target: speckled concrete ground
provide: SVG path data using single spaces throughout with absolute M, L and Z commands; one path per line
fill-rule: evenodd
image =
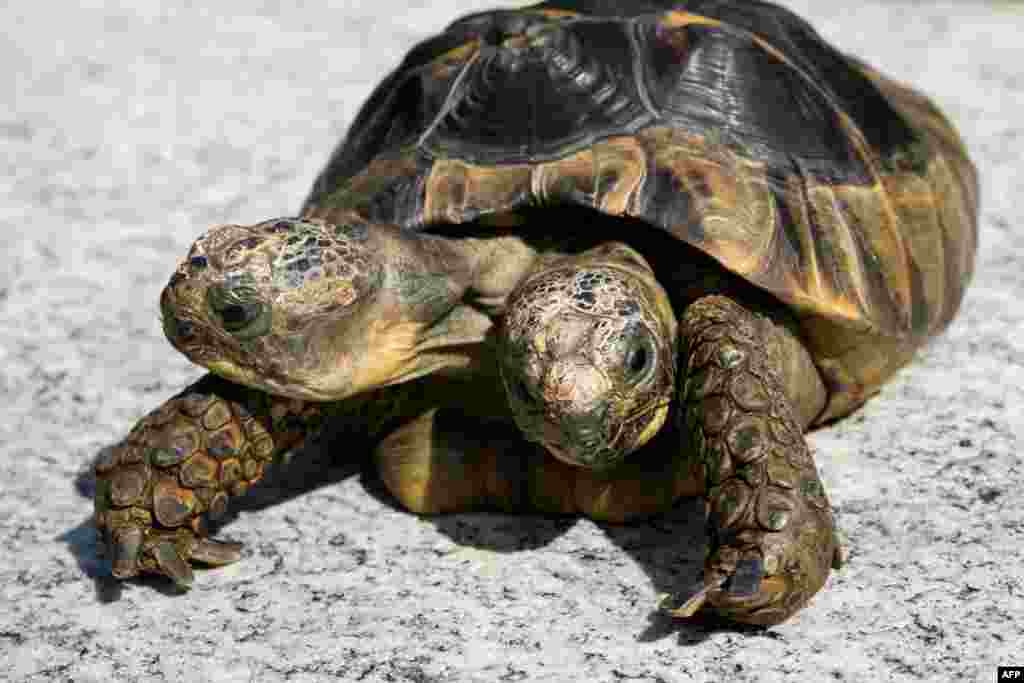
M 81 474 L 101 449 L 117 441 L 137 418 L 200 374 L 162 341 L 156 299 L 176 260 L 205 225 L 223 221 L 250 222 L 295 211 L 320 164 L 369 90 L 412 41 L 484 2 L 192 2 L 77 3 L 39 0 L 2 4 L 0 52 L 0 178 L 4 195 L 0 218 L 0 679 L 23 681 L 193 680 L 226 681 L 846 681 L 994 680 L 997 663 L 1024 663 L 1024 503 L 1021 456 L 1024 434 L 1024 240 L 1020 228 L 1024 146 L 1024 4 L 796 1 L 791 4 L 842 46 L 931 93 L 960 125 L 983 172 L 984 206 L 978 274 L 957 323 L 857 416 L 812 436 L 813 446 L 851 547 L 852 561 L 798 618 L 765 632 L 673 623 L 652 614 L 656 595 L 697 570 L 700 533 L 692 505 L 682 505 L 670 518 L 628 529 L 565 519 L 474 514 L 424 520 L 398 510 L 346 452 L 331 461 L 323 446 L 294 461 L 251 498 L 222 533 L 246 543 L 247 555 L 236 567 L 199 573 L 195 590 L 180 596 L 155 579 L 114 584 L 96 549 L 90 522 L 90 479 Z

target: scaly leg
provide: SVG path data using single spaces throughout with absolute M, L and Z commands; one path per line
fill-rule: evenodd
M 711 538 L 702 587 L 668 610 L 676 616 L 690 616 L 701 608 L 736 621 L 759 624 L 778 624 L 800 609 L 825 583 L 837 549 L 830 506 L 802 433 L 809 411 L 799 403 L 816 392 L 790 396 L 800 384 L 820 381 L 806 362 L 789 362 L 791 357 L 805 352 L 794 343 L 782 349 L 769 331 L 771 323 L 724 296 L 706 296 L 687 307 L 680 330 L 684 343 L 681 357 L 687 360 L 685 382 L 680 383 L 680 409 L 698 477 L 704 480 Z
M 226 512 L 229 496 L 240 496 L 263 475 L 264 469 L 280 452 L 297 445 L 320 425 L 326 405 L 275 397 L 208 375 L 140 420 L 123 442 L 109 451 L 96 463 L 95 522 L 117 578 L 127 578 L 145 572 L 168 575 L 179 587 L 188 588 L 192 581 L 191 560 L 221 566 L 240 558 L 240 545 L 206 539 L 204 515 L 216 520 Z

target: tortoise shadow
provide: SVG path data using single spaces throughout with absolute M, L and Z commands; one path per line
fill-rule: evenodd
M 380 480 L 370 460 L 371 444 L 351 444 L 351 433 L 345 433 L 346 447 L 340 447 L 342 437 L 329 427 L 268 469 L 263 479 L 244 496 L 233 501 L 228 515 L 210 526 L 211 535 L 229 526 L 242 512 L 257 512 L 358 475 L 366 492 L 393 510 L 405 511 Z M 601 523 L 597 525 L 617 547 L 631 557 L 650 579 L 656 594 L 674 593 L 700 578 L 705 546 L 703 501 L 695 499 L 683 499 L 665 515 L 626 525 Z M 456 545 L 509 554 L 544 547 L 579 523 L 580 517 L 480 511 L 423 517 Z M 120 601 L 126 583 L 151 589 L 165 595 L 177 595 L 182 592 L 162 576 L 144 575 L 126 580 L 113 578 L 109 561 L 101 557 L 97 534 L 90 516 L 55 539 L 67 545 L 83 574 L 93 581 L 97 602 L 106 603 Z M 710 617 L 682 620 L 673 618 L 651 604 L 647 628 L 636 636 L 640 642 L 654 642 L 675 636 L 680 645 L 697 645 L 719 630 L 756 635 L 765 632 L 764 627 L 750 627 Z M 74 479 L 73 486 L 80 496 L 91 499 L 96 492 L 92 465 L 112 444 L 102 449 Z
M 704 501 L 699 498 L 681 499 L 668 513 L 629 524 L 595 523 L 610 540 L 633 560 L 649 578 L 656 595 L 675 594 L 699 581 L 702 575 L 706 543 Z M 579 516 L 481 510 L 477 511 L 420 516 L 457 545 L 504 554 L 533 550 L 546 546 L 580 522 Z M 652 603 L 648 615 L 649 625 L 635 637 L 641 642 L 653 642 L 676 636 L 680 645 L 699 644 L 718 631 L 755 635 L 767 632 L 765 627 L 745 625 L 706 615 L 684 620 L 672 617 Z M 365 468 L 360 482 L 366 491 L 384 505 L 410 515 L 385 487 L 373 468 Z
M 701 579 L 706 543 L 703 500 L 697 498 L 682 499 L 667 514 L 631 524 L 597 524 L 604 534 L 633 560 L 649 578 L 656 595 L 673 594 Z M 581 517 L 507 513 L 483 511 L 423 517 L 455 544 L 501 553 L 512 553 L 543 547 L 578 523 Z M 647 627 L 635 636 L 639 642 L 653 642 L 675 637 L 679 645 L 697 645 L 720 631 L 772 637 L 765 627 L 746 625 L 707 615 L 684 620 L 672 617 L 652 603 L 649 607 Z

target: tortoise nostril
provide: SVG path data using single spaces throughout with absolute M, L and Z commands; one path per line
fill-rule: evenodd
M 174 324 L 174 328 L 177 338 L 184 340 L 188 340 L 194 336 L 194 324 L 186 320 L 175 319 Z
M 526 383 L 522 379 L 518 379 L 513 382 L 513 389 L 518 400 L 527 405 L 534 405 L 536 400 L 530 391 Z

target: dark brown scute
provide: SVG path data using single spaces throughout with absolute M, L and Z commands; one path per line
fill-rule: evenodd
M 705 0 L 620 3 L 611 0 L 544 2 L 536 8 L 572 10 L 585 15 L 640 19 L 637 26 L 642 33 L 652 32 L 654 15 L 668 12 L 697 14 L 721 22 L 722 26 L 687 26 L 691 54 L 682 64 L 674 63 L 664 44 L 648 41 L 650 53 L 638 55 L 639 63 L 669 71 L 686 71 L 676 84 L 661 81 L 651 94 L 667 93 L 683 111 L 682 124 L 719 125 L 741 143 L 761 148 L 771 163 L 780 163 L 788 154 L 811 160 L 815 171 L 837 171 L 837 163 L 845 165 L 852 154 L 834 119 L 834 110 L 844 111 L 862 131 L 869 145 L 883 158 L 920 140 L 871 81 L 844 56 L 825 42 L 807 22 L 784 7 L 755 0 Z M 785 66 L 770 58 L 749 39 L 752 34 L 785 57 Z M 700 103 L 702 89 L 714 94 Z M 800 144 L 799 136 L 809 137 L 811 145 Z M 664 103 L 671 113 L 673 102 Z M 760 105 L 768 111 L 755 110 Z
M 654 119 L 644 108 L 633 75 L 633 61 L 627 25 L 616 22 L 567 22 L 563 25 L 548 25 L 542 35 L 522 39 L 523 46 L 492 43 L 505 35 L 500 31 L 483 44 L 476 59 L 467 65 L 442 114 L 421 139 L 421 147 L 432 156 L 458 158 L 475 163 L 518 163 L 558 157 L 604 137 L 634 130 Z
M 751 158 L 765 161 L 773 165 L 786 166 L 793 157 L 800 158 L 814 175 L 862 183 L 869 183 L 870 173 L 838 121 L 836 108 L 826 89 L 814 86 L 788 63 L 781 62 L 745 35 L 725 26 L 692 25 L 668 30 L 656 25 L 639 26 L 647 56 L 641 55 L 640 62 L 644 65 L 651 101 L 662 116 L 682 129 L 694 132 L 715 132 L 725 143 L 735 145 Z M 677 46 L 685 46 L 685 54 L 674 57 Z
M 429 156 L 458 158 L 477 163 L 513 163 L 561 157 L 603 137 L 632 133 L 644 125 L 669 123 L 694 132 L 716 131 L 727 142 L 776 167 L 799 159 L 803 169 L 828 182 L 870 182 L 864 159 L 838 115 L 843 111 L 882 160 L 919 146 L 917 137 L 868 77 L 825 42 L 802 20 L 783 8 L 759 2 L 714 1 L 679 3 L 630 3 L 628 12 L 606 2 L 545 3 L 523 11 L 483 12 L 457 21 L 443 34 L 420 43 L 372 94 L 316 184 L 305 206 L 313 206 L 374 158 L 416 144 Z M 547 23 L 553 39 L 541 47 L 498 47 L 503 41 Z M 665 28 L 663 19 L 684 16 L 681 12 L 704 14 L 722 25 L 696 24 Z M 585 16 L 556 21 L 542 13 L 563 9 Z M 636 67 L 645 74 L 638 82 Z
M 621 219 L 637 218 L 717 260 L 726 269 L 792 306 L 835 399 L 834 416 L 867 397 L 927 337 L 943 329 L 955 312 L 972 271 L 976 246 L 977 178 L 955 130 L 926 98 L 827 45 L 808 24 L 784 8 L 755 0 L 695 0 L 676 2 L 579 0 L 544 3 L 520 10 L 479 13 L 455 22 L 446 34 L 420 44 L 363 108 L 346 143 L 337 149 L 307 203 L 305 214 L 331 220 L 348 212 L 417 231 L 540 207 L 575 204 Z
M 880 156 L 888 156 L 893 150 L 909 145 L 918 138 L 915 132 L 897 113 L 869 79 L 856 69 L 849 59 L 823 40 L 810 24 L 786 8 L 769 3 L 752 0 L 737 2 L 730 0 L 699 0 L 682 4 L 687 11 L 708 16 L 761 37 L 770 45 L 784 54 L 787 60 L 810 77 L 811 83 L 818 84 L 836 97 L 840 109 L 852 118 L 865 135 L 870 146 L 879 151 Z

